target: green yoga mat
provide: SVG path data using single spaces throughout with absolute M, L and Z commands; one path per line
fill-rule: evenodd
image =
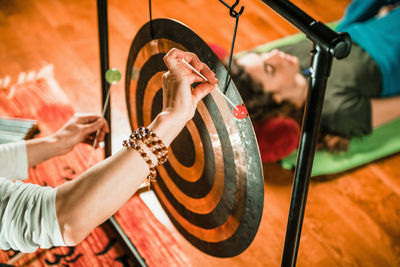
M 348 151 L 341 153 L 331 153 L 327 151 L 319 151 L 315 154 L 312 172 L 312 176 L 324 175 L 337 173 L 357 167 L 400 151 L 400 118 L 375 129 L 370 135 L 359 138 L 352 138 L 350 142 Z M 270 42 L 252 49 L 252 52 L 266 52 L 279 47 L 300 42 L 306 38 L 304 34 L 299 33 Z M 281 161 L 282 167 L 288 169 L 294 169 L 296 164 L 297 150 Z M 250 51 L 244 51 L 235 55 L 237 59 Z M 337 26 L 338 22 L 326 24 L 333 29 Z
M 312 172 L 312 176 L 324 175 L 337 173 L 351 169 L 395 153 L 400 151 L 400 118 L 376 128 L 370 135 L 368 135 L 358 138 L 352 138 L 349 144 L 349 148 L 347 152 L 337 153 L 331 153 L 327 151 L 317 151 L 315 154 Z M 281 161 L 282 167 L 286 169 L 292 169 L 295 167 L 297 155 L 297 150 Z

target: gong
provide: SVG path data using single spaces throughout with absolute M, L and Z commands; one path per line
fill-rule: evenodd
M 233 257 L 244 251 L 254 239 L 262 217 L 264 193 L 262 166 L 258 147 L 250 119 L 246 118 L 241 120 L 235 118 L 232 113 L 232 109 L 218 92 L 214 91 L 199 102 L 195 114 L 171 145 L 168 155 L 169 161 L 158 169 L 157 182 L 152 184 L 154 192 L 171 220 L 180 233 L 192 244 L 205 253 L 219 257 Z M 173 47 L 194 53 L 216 73 L 220 88 L 224 88 L 227 71 L 217 57 L 205 42 L 189 28 L 179 22 L 168 19 L 156 19 L 146 24 L 139 30 L 132 43 L 127 63 L 125 86 L 127 107 L 132 130 L 148 125 L 162 109 L 162 74 L 168 70 L 163 61 L 165 54 Z M 225 95 L 236 104 L 243 104 L 242 100 L 232 81 Z

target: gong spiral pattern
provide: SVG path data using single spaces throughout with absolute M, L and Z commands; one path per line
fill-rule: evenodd
M 263 177 L 260 157 L 253 129 L 249 119 L 238 120 L 233 117 L 231 109 L 224 98 L 216 92 L 212 92 L 199 103 L 195 114 L 172 144 L 168 155 L 169 161 L 158 169 L 159 174 L 153 188 L 158 198 L 174 225 L 187 240 L 205 253 L 220 257 L 231 257 L 239 254 L 249 246 L 257 231 L 261 218 L 263 207 Z M 163 61 L 165 54 L 173 47 L 193 52 L 215 72 L 219 81 L 224 81 L 227 74 L 225 69 L 211 50 L 194 32 L 179 22 L 167 19 L 157 19 L 144 25 L 139 31 L 132 43 L 128 58 L 125 85 L 127 106 L 132 129 L 149 124 L 162 109 L 162 75 L 167 69 Z M 235 103 L 243 103 L 232 82 L 226 94 Z

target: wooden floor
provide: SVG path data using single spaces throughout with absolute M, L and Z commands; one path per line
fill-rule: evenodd
M 400 159 L 398 154 L 343 174 L 316 180 L 311 183 L 298 258 L 298 266 L 400 266 Z M 40 0 L 0 0 L 0 78 L 9 75 L 12 81 L 16 81 L 19 73 L 38 69 L 49 63 L 54 64 L 56 78 L 78 111 L 100 113 L 99 66 L 96 11 L 95 1 L 82 0 L 68 1 Z M 233 259 L 220 259 L 205 255 L 194 248 L 175 232 L 193 266 L 280 266 L 291 191 L 292 173 L 281 169 L 275 164 L 264 165 L 265 179 L 265 209 L 259 232 L 248 250 Z M 216 0 L 199 0 L 191 1 L 173 0 L 169 1 L 153 0 L 153 17 L 168 17 L 180 20 L 197 32 L 206 42 L 219 44 L 228 51 L 235 21 L 228 16 L 228 10 Z M 136 32 L 148 19 L 148 1 L 109 0 L 110 65 L 124 72 L 129 46 Z M 293 28 L 258 0 L 240 1 L 247 6 L 240 20 L 235 52 L 242 51 L 295 32 Z M 322 0 L 295 0 L 294 2 L 316 19 L 325 22 L 340 19 L 349 0 L 326 1 Z M 118 148 L 120 140 L 129 132 L 122 82 L 112 87 L 113 139 Z

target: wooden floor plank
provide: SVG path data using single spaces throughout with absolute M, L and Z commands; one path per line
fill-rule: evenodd
M 307 211 L 305 222 L 306 227 L 312 226 L 311 233 L 320 236 L 321 241 L 336 259 L 339 266 L 359 266 L 363 261 L 370 266 L 389 266 L 390 259 L 395 260 L 396 254 L 386 251 L 391 248 L 391 238 L 380 227 L 370 215 L 370 214 L 359 208 L 358 203 L 354 203 L 351 198 L 344 194 L 342 189 L 343 185 L 335 182 L 327 184 L 320 184 L 312 186 Z M 351 180 L 353 177 L 346 177 L 346 180 Z M 374 253 L 369 252 L 374 251 Z

